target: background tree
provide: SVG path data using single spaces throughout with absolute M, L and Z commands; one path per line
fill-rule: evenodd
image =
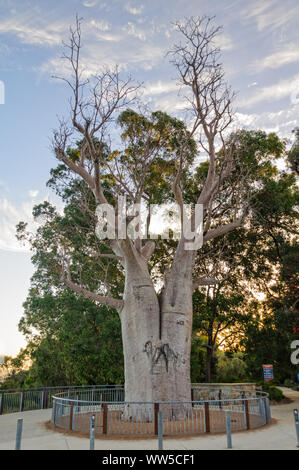
M 291 168 L 298 176 L 299 172 L 299 128 L 297 128 L 293 131 L 295 134 L 295 141 L 291 149 L 288 154 L 288 161 Z

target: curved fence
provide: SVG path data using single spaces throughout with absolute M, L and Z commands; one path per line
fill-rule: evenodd
M 196 398 L 189 402 L 125 402 L 119 399 L 119 395 L 123 393 L 123 388 L 115 389 L 109 394 L 115 399 L 106 401 L 105 390 L 81 390 L 79 399 L 77 391 L 58 394 L 52 397 L 53 403 L 51 420 L 53 425 L 66 430 L 88 434 L 92 417 L 95 429 L 95 433 L 98 437 L 117 436 L 129 436 L 144 435 L 153 436 L 158 434 L 158 414 L 162 411 L 163 419 L 163 432 L 164 436 L 171 435 L 185 434 L 194 435 L 212 432 L 225 432 L 226 426 L 226 411 L 230 412 L 232 431 L 248 430 L 260 427 L 268 423 L 271 419 L 268 394 L 254 390 L 249 391 L 239 390 L 229 393 L 219 395 L 219 390 L 214 399 L 204 400 Z M 193 396 L 201 393 L 200 388 L 193 388 Z
M 32 410 L 52 408 L 52 397 L 65 393 L 70 397 L 81 400 L 112 402 L 116 401 L 121 402 L 125 401 L 124 386 L 120 385 L 102 385 L 80 386 L 67 386 L 49 387 L 26 389 L 0 390 L 0 415 L 2 414 Z M 206 400 L 220 400 L 223 398 L 231 396 L 231 392 L 237 394 L 236 396 L 240 396 L 245 392 L 247 397 L 255 396 L 255 384 L 216 384 L 199 383 L 192 384 L 191 393 L 191 401 Z
M 53 400 L 53 396 L 64 392 L 70 396 L 75 396 L 80 398 L 82 392 L 82 397 L 87 397 L 91 400 L 93 396 L 99 400 L 101 395 L 105 400 L 114 401 L 116 397 L 119 401 L 124 400 L 124 393 L 122 385 L 94 385 L 90 386 L 71 386 L 49 387 L 26 389 L 0 390 L 0 415 L 9 413 L 26 411 L 52 408 Z M 116 388 L 119 390 L 118 394 L 113 393 Z

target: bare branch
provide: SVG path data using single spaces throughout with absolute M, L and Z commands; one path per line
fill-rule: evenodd
M 71 278 L 70 268 L 68 264 L 64 260 L 64 265 L 62 268 L 62 272 L 61 281 L 68 287 L 79 295 L 81 295 L 86 298 L 107 306 L 117 309 L 119 312 L 123 306 L 123 301 L 121 300 L 106 296 L 101 295 L 90 291 L 86 289 L 82 286 L 73 282 Z M 66 265 L 67 274 L 65 276 L 64 267 Z
M 244 217 L 240 217 L 240 218 L 235 220 L 234 222 L 224 225 L 218 227 L 210 230 L 204 235 L 203 240 L 205 242 L 211 239 L 225 234 L 243 225 L 244 221 Z

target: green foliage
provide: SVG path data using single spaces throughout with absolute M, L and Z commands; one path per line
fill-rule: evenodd
M 11 389 L 24 388 L 29 373 L 28 366 L 25 370 L 24 365 L 28 359 L 28 355 L 25 349 L 21 349 L 20 353 L 14 358 L 8 356 L 4 356 L 4 361 L 0 365 L 0 389 L 6 390 Z
M 179 158 L 179 153 L 183 143 L 185 147 L 184 158 L 185 165 L 182 173 L 181 184 L 185 191 L 192 179 L 190 169 L 196 154 L 196 145 L 194 141 L 190 136 L 185 124 L 181 121 L 168 115 L 161 111 L 157 111 L 146 117 L 132 110 L 128 109 L 120 114 L 118 121 L 121 127 L 122 132 L 121 137 L 125 145 L 124 151 L 116 151 L 111 154 L 111 161 L 115 157 L 119 158 L 120 163 L 130 175 L 133 180 L 138 180 L 138 176 L 144 172 L 146 164 L 146 174 L 144 184 L 144 192 L 151 204 L 159 204 L 174 200 L 172 189 L 172 183 L 177 170 L 176 163 Z M 144 163 L 144 155 L 148 155 L 148 160 Z
M 289 165 L 293 172 L 297 173 L 298 176 L 299 172 L 299 128 L 297 128 L 292 132 L 295 132 L 295 135 L 296 139 L 294 144 L 292 148 L 288 154 L 288 159 Z
M 234 383 L 245 382 L 247 379 L 247 370 L 246 363 L 244 359 L 244 355 L 242 352 L 238 352 L 230 354 L 219 350 L 216 354 L 217 354 L 216 382 L 227 383 Z
M 298 368 L 290 362 L 291 349 L 290 346 L 292 341 L 299 338 L 298 307 L 298 256 L 299 254 L 297 242 L 293 241 L 290 243 L 279 243 L 278 250 L 280 254 L 280 262 L 277 266 L 278 273 L 276 281 L 268 290 L 268 295 L 264 302 L 255 306 L 255 312 L 251 322 L 247 326 L 246 333 L 244 337 L 243 343 L 245 347 L 248 367 L 252 377 L 259 377 L 262 364 L 270 363 L 274 365 L 274 375 L 278 382 L 282 383 L 287 379 L 295 381 Z
M 206 373 L 205 369 L 206 353 L 206 338 L 200 337 L 193 333 L 192 339 L 191 350 L 191 358 L 190 362 L 191 370 L 191 383 L 201 383 L 205 381 L 205 377 Z
M 119 317 L 116 312 L 103 306 L 97 307 L 94 303 L 67 291 L 63 292 L 59 295 L 46 294 L 42 296 L 32 289 L 24 305 L 25 313 L 20 323 L 20 331 L 24 333 L 30 342 L 27 348 L 33 363 L 26 381 L 26 386 L 88 384 L 100 384 L 123 383 L 123 359 Z
M 269 395 L 269 399 L 272 401 L 279 402 L 284 398 L 283 392 L 279 389 L 273 385 L 272 380 L 271 382 L 267 382 L 263 384 L 263 390 Z

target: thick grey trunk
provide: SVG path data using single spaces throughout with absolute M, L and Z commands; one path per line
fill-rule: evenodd
M 182 263 L 174 263 L 164 290 L 159 301 L 145 263 L 140 259 L 136 260 L 136 253 L 134 257 L 127 257 L 125 265 L 126 275 L 126 280 L 124 296 L 124 307 L 120 313 L 122 329 L 125 369 L 125 400 L 132 402 L 191 401 L 190 368 L 191 333 L 192 327 L 192 284 L 191 273 L 184 275 L 188 270 L 184 269 L 187 259 Z

